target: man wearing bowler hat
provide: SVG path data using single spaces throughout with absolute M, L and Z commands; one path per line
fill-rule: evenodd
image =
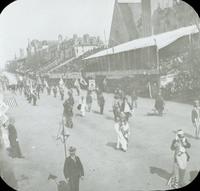
M 84 170 L 81 162 L 78 156 L 76 156 L 75 151 L 76 153 L 76 148 L 71 146 L 69 149 L 69 152 L 70 156 L 66 158 L 64 166 L 64 175 L 66 179 L 69 184 L 70 188 L 70 191 L 79 191 L 79 181 L 80 177 L 82 180 L 84 175 Z

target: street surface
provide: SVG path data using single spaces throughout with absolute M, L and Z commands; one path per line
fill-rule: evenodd
M 106 190 L 111 191 L 156 190 L 164 190 L 169 188 L 166 185 L 172 169 L 173 159 L 173 153 L 170 149 L 171 143 L 175 136 L 175 131 L 182 128 L 192 146 L 188 151 L 191 157 L 189 161 L 185 181 L 189 184 L 191 171 L 198 171 L 200 168 L 200 157 L 199 153 L 200 147 L 200 141 L 193 138 L 194 133 L 191 121 L 191 112 L 192 106 L 184 104 L 170 102 L 166 102 L 166 109 L 163 117 L 153 116 L 148 116 L 147 113 L 152 111 L 154 100 L 139 98 L 138 103 L 138 107 L 135 111 L 134 115 L 130 120 L 131 134 L 129 142 L 129 147 L 127 152 L 123 152 L 115 149 L 116 139 L 116 134 L 114 128 L 112 106 L 113 94 L 104 94 L 106 102 L 104 115 L 100 115 L 96 100 L 93 101 L 92 112 L 87 112 L 85 117 L 81 117 L 77 109 L 78 99 L 74 90 L 75 105 L 74 108 L 74 128 L 69 130 L 70 136 L 67 142 L 67 147 L 74 145 L 77 149 L 77 154 L 80 158 L 83 164 L 85 172 L 84 180 L 80 182 L 80 191 L 102 191 Z M 64 179 L 63 173 L 64 159 L 64 147 L 60 140 L 56 140 L 62 115 L 63 109 L 62 102 L 59 97 L 48 96 L 45 90 L 36 106 L 28 103 L 25 98 L 17 93 L 16 99 L 19 106 L 9 111 L 10 115 L 14 116 L 16 120 L 16 127 L 18 134 L 19 141 L 22 152 L 25 158 L 23 159 L 11 159 L 18 185 L 20 191 L 57 191 L 55 182 L 47 179 L 50 173 L 57 176 L 59 181 Z

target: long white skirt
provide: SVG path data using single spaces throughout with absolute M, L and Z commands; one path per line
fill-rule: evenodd
M 124 136 L 120 130 L 119 129 L 119 125 L 117 124 L 116 123 L 115 128 L 117 135 L 117 149 L 121 149 L 120 148 L 124 150 L 125 151 L 127 151 L 128 147 L 128 139 L 124 137 Z

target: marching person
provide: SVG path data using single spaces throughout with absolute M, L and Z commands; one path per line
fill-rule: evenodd
M 80 84 L 78 79 L 76 79 L 74 85 L 75 88 L 77 92 L 77 96 L 81 95 L 80 94 Z
M 50 85 L 46 87 L 47 89 L 47 94 L 50 95 L 51 93 L 51 86 Z
M 62 87 L 60 87 L 60 93 L 61 99 L 63 102 L 64 98 L 64 88 Z
M 84 117 L 86 113 L 86 104 L 84 96 L 81 96 L 81 97 L 79 101 L 79 105 L 81 116 Z
M 72 128 L 73 126 L 72 118 L 73 116 L 73 108 L 71 104 L 70 103 L 69 99 L 67 99 L 63 104 L 64 109 L 63 114 L 65 121 L 65 126 L 69 128 Z
M 89 91 L 88 90 L 86 98 L 87 110 L 89 113 L 91 110 L 93 100 L 92 97 L 92 93 L 93 92 Z
M 28 91 L 28 100 L 30 104 L 32 101 L 32 97 L 33 99 L 32 95 L 32 91 L 29 86 Z
M 192 122 L 195 129 L 195 136 L 197 140 L 199 138 L 200 130 L 200 112 L 199 101 L 197 100 L 194 101 L 192 112 L 191 115 Z
M 70 89 L 68 92 L 68 97 L 69 95 L 68 99 L 69 101 L 71 106 L 73 107 L 74 103 L 74 99 L 72 90 Z
M 172 174 L 178 179 L 178 183 L 179 187 L 183 187 L 184 185 L 184 178 L 188 161 L 189 161 L 189 157 L 190 158 L 186 150 L 186 149 L 191 147 L 191 145 L 185 137 L 183 130 L 179 129 L 176 134 L 176 138 L 172 141 L 171 148 L 172 151 L 174 151 L 174 161 L 173 172 Z
M 131 105 L 128 100 L 127 96 L 124 96 L 123 99 L 121 106 L 121 112 L 125 112 L 124 113 L 126 116 L 127 122 L 129 119 L 132 115 L 132 110 Z
M 65 125 L 69 128 L 73 128 L 73 120 L 72 122 L 73 114 L 73 110 L 74 100 L 72 95 L 69 91 L 68 93 L 69 97 L 68 98 L 63 104 L 64 109 L 63 114 L 65 121 Z
M 105 99 L 102 92 L 100 92 L 98 96 L 98 104 L 100 108 L 100 114 L 102 115 L 104 111 Z
M 117 118 L 119 118 L 120 114 L 121 103 L 120 102 L 119 95 L 115 94 L 117 95 L 114 95 L 114 99 L 112 107 L 113 108 L 114 120 L 115 121 L 117 121 Z
M 105 77 L 103 81 L 103 89 L 105 93 L 107 90 L 107 86 L 108 82 L 107 84 L 107 78 Z
M 115 89 L 114 93 L 117 97 L 118 95 L 121 100 L 123 96 L 122 94 L 124 93 L 122 91 L 119 87 Z
M 79 191 L 79 182 L 80 178 L 83 179 L 84 175 L 84 171 L 83 166 L 79 157 L 77 156 L 76 155 L 76 148 L 71 146 L 69 149 L 69 152 L 70 156 L 65 159 L 64 168 L 64 175 L 66 179 L 67 182 L 69 183 L 70 191 Z
M 33 89 L 32 92 L 33 105 L 36 106 L 37 98 L 37 94 L 35 89 Z
M 138 100 L 137 94 L 135 90 L 133 90 L 131 94 L 131 107 L 134 108 L 134 107 L 137 108 L 137 98 Z
M 57 95 L 57 86 L 55 84 L 53 87 L 53 92 L 55 99 Z
M 121 116 L 119 118 L 118 116 L 115 124 L 114 127 L 116 131 L 117 135 L 117 144 L 116 148 L 118 149 L 122 149 L 122 151 L 126 152 L 128 148 L 128 141 L 130 134 L 130 128 L 128 122 L 126 118 L 126 116 L 123 112 L 119 115 Z
M 26 98 L 29 103 L 31 102 L 31 94 L 30 87 L 28 86 L 26 86 L 24 93 L 24 94 Z
M 165 105 L 164 100 L 160 92 L 159 92 L 155 100 L 155 106 L 154 104 L 156 111 L 157 111 L 159 116 L 162 116 L 163 115 L 164 105 Z
M 37 98 L 40 99 L 40 97 L 41 85 L 39 84 L 37 84 L 36 89 L 37 94 Z

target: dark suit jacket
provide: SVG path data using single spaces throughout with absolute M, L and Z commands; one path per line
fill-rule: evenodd
M 69 178 L 76 178 L 82 176 L 84 176 L 84 170 L 81 162 L 79 158 L 79 157 L 76 156 L 75 159 L 76 157 L 76 163 L 70 156 L 66 158 L 64 166 L 64 175 L 66 179 Z

